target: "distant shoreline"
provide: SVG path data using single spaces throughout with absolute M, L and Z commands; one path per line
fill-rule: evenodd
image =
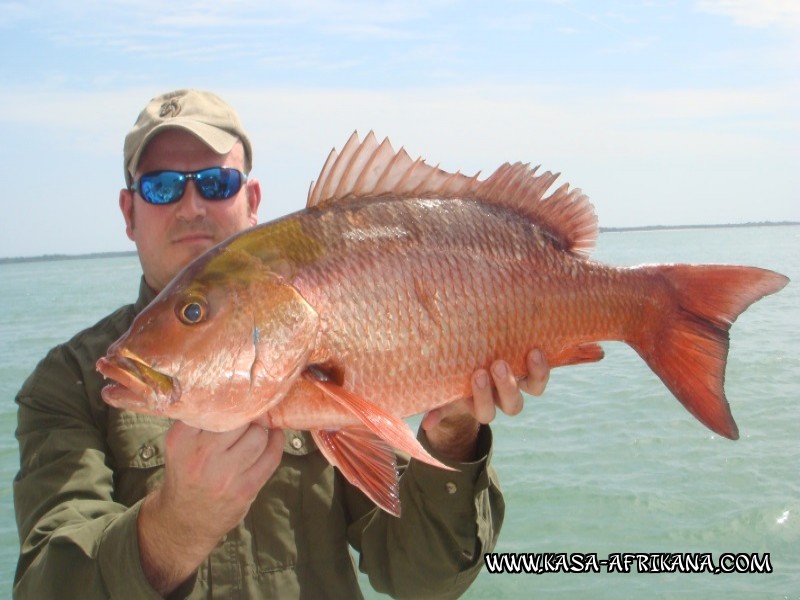
M 695 229 L 738 228 L 784 226 L 798 226 L 800 222 L 792 221 L 782 221 L 780 222 L 753 222 L 737 224 L 711 224 L 689 225 L 663 225 L 620 227 L 599 227 L 600 233 L 610 233 L 644 231 Z M 103 252 L 83 254 L 51 254 L 27 257 L 0 257 L 0 264 L 70 260 L 102 258 L 131 257 L 137 255 L 136 251 L 119 251 L 115 252 Z
M 763 227 L 782 226 L 795 226 L 800 225 L 800 222 L 792 221 L 782 221 L 778 222 L 752 222 L 736 224 L 710 224 L 688 225 L 662 225 L 644 226 L 622 227 L 599 227 L 600 233 L 609 232 L 621 232 L 642 231 L 665 230 L 698 229 L 737 228 Z
M 42 262 L 87 259 L 125 257 L 132 257 L 137 255 L 136 251 L 120 251 L 116 252 L 105 252 L 69 255 L 67 254 L 51 254 L 28 257 L 16 257 L 0 258 L 0 264 L 34 262 Z

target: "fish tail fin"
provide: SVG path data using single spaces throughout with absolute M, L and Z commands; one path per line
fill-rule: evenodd
M 662 325 L 651 328 L 647 337 L 630 343 L 690 413 L 710 429 L 729 439 L 738 439 L 739 433 L 724 392 L 724 377 L 729 345 L 729 329 L 738 316 L 754 302 L 783 288 L 790 281 L 783 275 L 759 268 L 721 265 L 661 265 L 646 268 L 665 281 L 673 296 L 675 310 L 663 315 Z

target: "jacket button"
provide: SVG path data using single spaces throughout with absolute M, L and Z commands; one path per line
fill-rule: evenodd
M 140 448 L 139 453 L 141 459 L 145 460 L 149 460 L 154 456 L 156 452 L 155 448 L 152 445 L 146 444 Z
M 303 440 L 299 437 L 294 437 L 291 441 L 291 443 L 292 447 L 296 450 L 300 450 L 302 448 L 303 444 Z
M 447 482 L 445 486 L 447 493 L 451 495 L 455 494 L 457 491 L 457 486 L 455 483 L 451 482 Z

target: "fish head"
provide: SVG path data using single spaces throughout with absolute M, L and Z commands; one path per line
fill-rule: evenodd
M 302 371 L 316 337 L 318 316 L 280 272 L 248 253 L 222 250 L 198 258 L 188 266 L 135 318 L 128 331 L 110 346 L 105 356 L 97 361 L 97 370 L 113 382 L 102 389 L 103 400 L 114 407 L 181 420 L 192 426 L 214 431 L 230 430 L 252 421 L 282 398 Z

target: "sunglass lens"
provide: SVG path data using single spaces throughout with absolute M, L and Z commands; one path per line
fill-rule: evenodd
M 186 184 L 186 179 L 184 175 L 178 172 L 166 171 L 141 176 L 139 184 L 139 191 L 141 196 L 148 202 L 154 204 L 167 204 L 175 202 L 181 198 L 185 190 Z
M 201 171 L 196 174 L 195 181 L 198 189 L 203 197 L 209 200 L 218 200 L 227 199 L 235 195 L 241 187 L 242 179 L 241 173 L 237 169 L 215 167 Z

